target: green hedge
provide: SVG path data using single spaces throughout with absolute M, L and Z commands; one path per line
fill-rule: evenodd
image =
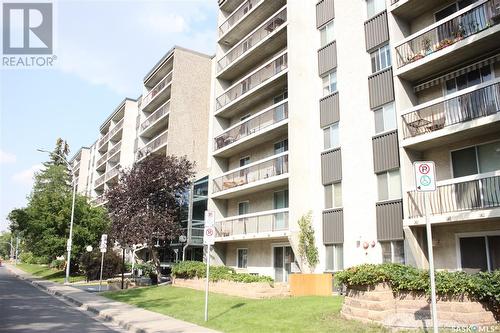
M 210 281 L 218 281 L 223 280 L 247 283 L 258 282 L 266 282 L 272 285 L 273 279 L 266 276 L 260 276 L 243 273 L 236 273 L 234 269 L 224 266 L 210 266 Z M 206 263 L 195 261 L 185 261 L 174 265 L 172 268 L 172 276 L 175 277 L 188 279 L 197 278 L 206 278 Z
M 409 266 L 398 264 L 383 264 L 377 265 L 369 264 L 365 264 L 349 268 L 335 274 L 335 279 L 338 284 L 344 284 L 348 286 L 373 285 L 384 282 L 388 283 L 394 292 L 424 292 L 430 295 L 430 280 L 428 270 L 424 270 Z M 470 274 L 463 272 L 459 272 L 437 271 L 435 275 L 436 281 L 436 291 L 438 295 L 445 296 L 461 296 L 466 295 L 489 304 L 497 311 L 500 309 L 500 269 L 490 273 L 482 272 L 474 274 Z

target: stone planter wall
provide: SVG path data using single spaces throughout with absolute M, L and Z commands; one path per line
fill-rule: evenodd
M 427 327 L 431 326 L 430 313 L 430 298 L 422 293 L 393 293 L 390 287 L 385 284 L 379 284 L 375 286 L 361 286 L 348 288 L 341 313 L 344 318 L 357 320 L 365 322 L 374 322 L 393 327 Z M 438 297 L 437 304 L 439 326 L 453 327 L 474 325 L 485 326 L 496 324 L 495 315 L 488 309 L 487 305 L 467 297 L 457 298 L 448 298 Z
M 247 283 L 228 281 L 209 282 L 209 291 L 229 295 L 255 299 L 262 298 L 280 297 L 289 296 L 289 293 L 287 285 L 282 283 L 276 283 L 272 286 L 267 283 L 261 282 Z M 205 290 L 205 279 L 189 279 L 173 278 L 173 286 L 184 287 L 200 290 Z

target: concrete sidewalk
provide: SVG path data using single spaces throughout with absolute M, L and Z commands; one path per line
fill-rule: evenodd
M 180 332 L 207 333 L 216 333 L 216 331 L 183 321 L 116 301 L 91 293 L 83 291 L 77 288 L 52 282 L 35 277 L 11 265 L 5 265 L 13 274 L 20 278 L 49 293 L 62 298 L 87 311 L 91 312 L 108 321 L 112 322 L 129 331 L 140 333 Z

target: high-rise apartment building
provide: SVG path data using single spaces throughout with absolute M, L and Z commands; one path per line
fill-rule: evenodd
M 214 257 L 219 262 L 250 273 L 271 275 L 278 281 L 286 281 L 288 274 L 302 265 L 297 258 L 297 221 L 311 211 L 321 260 L 315 271 L 333 271 L 361 263 L 404 262 L 421 267 L 427 266 L 422 194 L 414 193 L 413 161 L 434 160 L 437 167 L 438 189 L 430 197 L 430 212 L 434 238 L 433 244 L 437 268 L 483 270 L 498 268 L 500 264 L 500 136 L 499 109 L 500 6 L 499 1 L 341 0 L 304 1 L 300 0 L 219 0 L 219 22 L 211 128 L 210 209 L 215 210 L 217 234 Z

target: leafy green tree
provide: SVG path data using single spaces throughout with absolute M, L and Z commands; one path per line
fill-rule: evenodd
M 10 257 L 11 252 L 11 248 L 10 244 L 11 240 L 11 233 L 9 232 L 3 232 L 1 233 L 0 234 L 0 258 L 6 259 Z
M 312 225 L 312 213 L 308 211 L 308 214 L 304 215 L 299 219 L 298 224 L 300 229 L 299 234 L 299 242 L 298 249 L 299 255 L 304 263 L 306 264 L 311 272 L 312 273 L 319 262 L 319 257 L 318 250 L 315 244 L 315 240 L 314 229 Z

